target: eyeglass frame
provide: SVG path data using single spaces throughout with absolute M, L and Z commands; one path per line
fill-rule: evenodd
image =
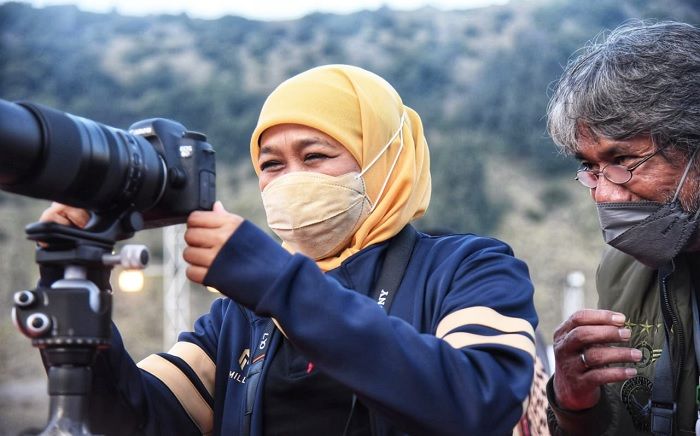
M 574 180 L 576 180 L 584 186 L 590 189 L 593 189 L 597 187 L 599 178 L 601 175 L 610 182 L 618 185 L 622 185 L 628 183 L 632 179 L 634 170 L 663 150 L 663 147 L 657 149 L 652 153 L 644 157 L 630 167 L 619 164 L 608 164 L 603 167 L 597 172 L 587 169 L 581 169 L 577 170 Z M 628 172 L 629 176 L 625 182 L 617 182 L 612 180 L 605 174 L 605 170 L 612 166 L 622 168 Z M 579 178 L 578 174 L 582 172 L 587 172 L 596 177 L 594 186 L 588 186 Z

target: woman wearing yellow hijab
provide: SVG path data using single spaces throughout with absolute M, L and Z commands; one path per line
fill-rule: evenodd
M 124 361 L 125 352 L 118 340 L 110 350 L 109 376 L 121 398 L 135 413 L 114 426 L 133 420 L 144 433 L 169 434 L 284 435 L 484 435 L 509 433 L 522 415 L 533 376 L 535 312 L 527 269 L 501 241 L 469 235 L 430 236 L 416 231 L 409 223 L 424 214 L 430 199 L 429 153 L 419 115 L 404 104 L 392 86 L 372 72 L 346 65 L 327 65 L 308 70 L 280 84 L 266 100 L 250 142 L 251 158 L 258 176 L 269 227 L 281 238 L 282 245 L 248 221 L 216 204 L 213 211 L 195 212 L 189 217 L 185 253 L 190 280 L 218 288 L 224 295 L 169 352 L 150 356 L 139 363 L 140 373 Z

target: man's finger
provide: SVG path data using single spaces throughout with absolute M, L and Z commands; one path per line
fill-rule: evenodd
M 603 367 L 589 370 L 582 375 L 581 382 L 593 386 L 601 386 L 607 384 L 621 382 L 625 381 L 637 375 L 637 371 L 635 368 L 627 367 Z
M 558 338 L 555 342 L 555 347 L 558 354 L 563 352 L 566 353 L 579 354 L 581 350 L 592 345 L 617 343 L 629 340 L 631 333 L 630 329 L 607 325 L 587 325 L 577 327 L 570 331 L 563 337 Z
M 595 309 L 582 309 L 573 314 L 557 328 L 554 335 L 555 339 L 559 336 L 567 333 L 578 326 L 593 325 L 609 325 L 621 327 L 624 326 L 625 315 L 621 313 L 607 310 Z
M 636 363 L 640 361 L 642 357 L 642 352 L 634 348 L 622 347 L 591 347 L 582 351 L 582 353 L 586 364 L 590 367 L 601 367 L 612 364 L 631 363 Z

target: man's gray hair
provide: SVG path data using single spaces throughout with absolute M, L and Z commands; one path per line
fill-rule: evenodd
M 596 137 L 601 136 L 615 140 L 623 140 L 642 135 L 649 135 L 657 147 L 673 146 L 688 152 L 700 145 L 700 28 L 691 25 L 677 22 L 652 22 L 636 21 L 627 23 L 612 31 L 602 43 L 593 42 L 583 49 L 568 64 L 561 78 L 557 83 L 548 107 L 548 131 L 554 141 L 568 154 L 577 151 L 577 140 L 581 129 Z

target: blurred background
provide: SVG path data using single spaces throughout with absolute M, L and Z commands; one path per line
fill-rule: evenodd
M 266 228 L 259 193 L 248 155 L 248 139 L 265 96 L 283 80 L 316 64 L 344 63 L 362 66 L 386 78 L 422 117 L 432 155 L 433 195 L 428 214 L 415 225 L 422 230 L 446 229 L 492 236 L 505 240 L 530 267 L 543 340 L 549 345 L 554 329 L 568 313 L 582 306 L 595 306 L 594 273 L 603 243 L 588 193 L 573 180 L 576 162 L 560 154 L 545 133 L 545 114 L 549 90 L 576 49 L 631 18 L 674 19 L 700 25 L 700 4 L 694 0 L 515 0 L 441 5 L 418 1 L 387 5 L 348 1 L 334 10 L 332 1 L 317 9 L 293 11 L 267 2 L 251 2 L 241 11 L 187 10 L 181 1 L 143 11 L 86 1 L 77 6 L 0 2 L 0 99 L 33 101 L 125 130 L 134 121 L 155 117 L 173 118 L 191 129 L 205 133 L 217 152 L 217 194 L 226 206 Z M 48 202 L 0 193 L 0 435 L 13 435 L 47 424 L 46 380 L 37 351 L 13 326 L 10 315 L 14 291 L 35 287 L 37 276 L 33 244 L 24 237 L 24 225 L 35 221 Z M 135 361 L 171 346 L 177 331 L 190 325 L 219 294 L 178 280 L 179 228 L 142 231 L 127 242 L 148 244 L 153 259 L 135 293 L 118 284 L 119 268 L 113 272 L 114 318 Z

